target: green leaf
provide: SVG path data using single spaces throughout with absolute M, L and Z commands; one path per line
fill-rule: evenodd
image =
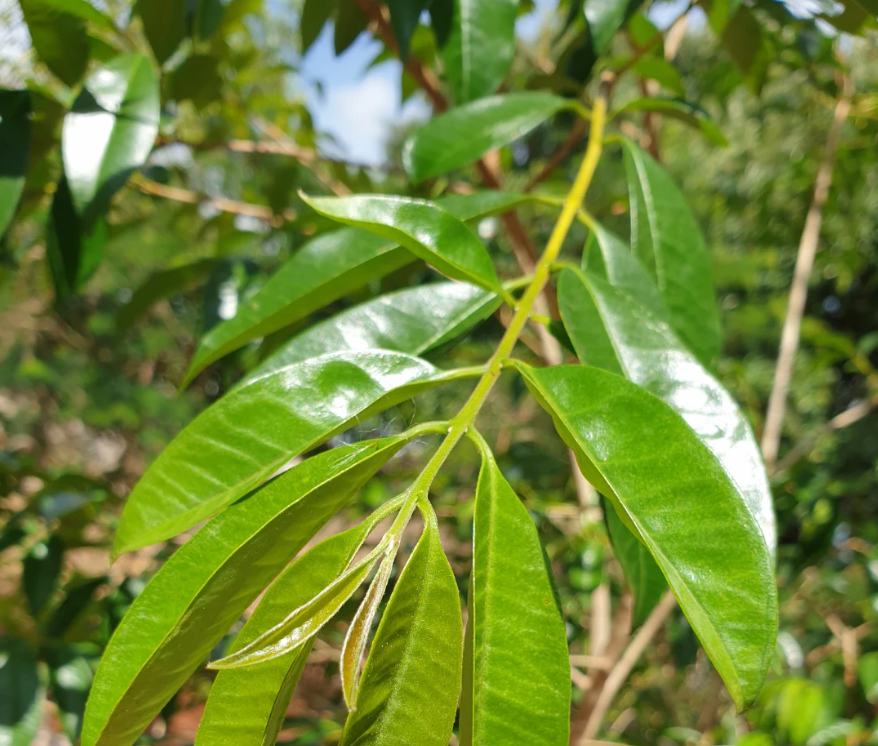
M 646 545 L 665 575 L 682 608 L 740 710 L 750 705 L 759 693 L 774 653 L 777 628 L 777 596 L 772 560 L 759 527 L 747 508 L 744 498 L 719 463 L 681 417 L 657 397 L 617 375 L 591 367 L 562 365 L 539 370 L 514 362 L 530 390 L 552 416 L 560 436 L 574 452 L 585 477 L 612 502 L 624 524 Z
M 340 55 L 346 51 L 366 28 L 368 20 L 355 0 L 333 0 L 336 7 L 334 29 L 334 48 L 336 55 Z
M 200 109 L 221 98 L 223 82 L 218 70 L 219 60 L 215 55 L 203 54 L 192 54 L 177 67 L 170 76 L 170 91 L 173 98 L 178 101 L 191 100 L 196 107 Z
M 27 25 L 33 47 L 39 59 L 68 87 L 73 87 L 80 81 L 85 73 L 89 59 L 89 40 L 86 20 L 67 9 L 82 5 L 76 2 L 64 3 L 49 0 L 18 0 Z
M 420 746 L 447 746 L 452 732 L 460 687 L 463 632 L 457 584 L 441 546 L 435 516 L 428 514 L 424 532 L 400 577 L 384 612 L 373 642 L 363 675 L 356 710 L 349 715 L 339 746 L 389 746 L 393 744 L 416 744 Z
M 24 186 L 27 169 L 28 155 L 30 140 L 30 116 L 31 108 L 29 91 L 1 90 L 0 95 L 0 161 L 3 165 L 0 175 L 0 238 L 2 238 L 14 215 Z
M 570 100 L 543 91 L 530 91 L 493 96 L 469 103 L 437 116 L 415 132 L 407 141 L 403 150 L 404 165 L 412 180 L 417 183 L 472 163 L 488 151 L 506 145 L 523 136 L 562 109 L 571 108 Z
M 588 23 L 591 40 L 595 54 L 599 56 L 606 50 L 615 35 L 643 3 L 643 0 L 586 0 L 584 7 L 584 13 Z
M 110 17 L 86 0 L 40 0 L 41 4 L 59 13 L 64 13 L 109 31 L 116 31 L 115 25 Z
M 445 47 L 451 34 L 454 18 L 454 0 L 432 0 L 429 7 L 430 21 L 431 27 L 433 31 L 437 46 L 440 50 Z
M 28 607 L 32 616 L 37 617 L 56 588 L 62 567 L 65 548 L 63 542 L 57 536 L 52 536 L 46 541 L 38 543 L 31 549 L 23 560 L 22 579 L 22 587 L 28 602 Z
M 489 190 L 485 190 L 464 194 L 452 194 L 441 197 L 437 202 L 440 206 L 461 220 L 469 220 L 509 211 L 525 204 L 539 200 L 536 195 Z
M 46 246 L 47 258 L 57 299 L 64 300 L 74 295 L 95 271 L 103 255 L 108 233 L 105 219 L 99 216 L 88 229 L 84 229 L 82 221 L 74 206 L 72 197 L 66 178 L 61 178 L 54 194 L 47 226 Z
M 569 736 L 570 700 L 570 668 L 564 621 L 558 607 L 539 537 L 528 513 L 500 471 L 495 461 L 488 455 L 483 460 L 476 493 L 474 524 L 474 553 L 467 635 L 472 635 L 472 691 L 464 694 L 462 701 L 468 703 L 466 717 L 461 706 L 461 723 L 471 722 L 470 734 L 461 727 L 461 746 L 500 746 L 525 743 L 543 746 L 566 746 Z
M 493 94 L 503 81 L 509 70 L 515 51 L 515 22 L 518 0 L 455 0 L 451 34 L 443 49 L 442 57 L 447 75 L 457 104 L 462 104 Z
M 130 300 L 120 308 L 116 316 L 116 324 L 119 331 L 127 330 L 158 301 L 175 295 L 184 291 L 192 285 L 208 276 L 219 263 L 219 259 L 209 258 L 168 269 L 155 272 L 148 277 L 133 293 Z
M 633 112 L 655 112 L 680 121 L 700 131 L 708 142 L 721 147 L 727 146 L 728 142 L 714 120 L 701 109 L 693 104 L 681 100 L 656 97 L 646 97 L 633 100 L 619 109 L 615 114 L 621 114 Z
M 198 40 L 208 40 L 213 36 L 222 24 L 225 5 L 222 0 L 198 0 L 195 23 Z
M 493 292 L 503 292 L 487 250 L 475 233 L 459 219 L 435 203 L 419 199 L 378 195 L 358 195 L 349 197 L 303 197 L 307 204 L 321 214 L 343 223 L 364 229 L 390 240 L 396 241 L 418 257 L 432 264 L 441 272 L 454 279 L 466 281 Z
M 173 55 L 187 34 L 186 21 L 186 3 L 179 0 L 137 0 L 134 11 L 142 20 L 144 33 L 158 63 L 162 65 Z
M 106 208 L 111 198 L 124 184 L 129 174 L 144 163 L 152 148 L 158 131 L 160 104 L 159 84 L 148 58 L 138 54 L 125 54 L 116 58 L 89 76 L 71 111 L 65 116 L 62 133 L 62 154 L 65 173 L 76 209 L 88 226 Z
M 65 596 L 59 605 L 52 612 L 45 625 L 45 635 L 50 638 L 56 639 L 65 635 L 87 608 L 91 602 L 96 590 L 107 582 L 107 577 L 97 577 L 84 580 L 76 579 L 67 584 L 64 589 Z
M 668 311 L 671 324 L 682 340 L 704 364 L 708 364 L 719 354 L 722 338 L 718 312 L 710 272 L 709 253 L 700 229 L 681 192 L 668 173 L 642 149 L 630 141 L 623 140 L 630 195 L 632 248 L 650 270 L 656 281 L 662 298 Z
M 333 16 L 335 9 L 335 0 L 305 0 L 300 20 L 300 31 L 302 42 L 302 47 L 301 51 L 303 55 L 309 50 L 320 34 L 327 21 Z
M 746 507 L 762 532 L 770 555 L 773 560 L 777 539 L 771 491 L 758 445 L 748 422 L 730 394 L 698 361 L 679 340 L 665 320 L 638 304 L 637 296 L 616 289 L 601 278 L 568 270 L 563 274 L 559 283 L 559 309 L 577 354 L 583 364 L 595 366 L 623 375 L 663 400 L 681 416 L 715 456 L 732 482 L 736 484 Z M 628 254 L 623 256 L 633 263 L 635 259 Z
M 273 746 L 281 728 L 292 693 L 305 665 L 311 646 L 311 641 L 303 647 L 255 667 L 221 670 L 212 686 L 195 742 L 196 746 L 207 746 L 220 743 L 235 746 Z M 290 610 L 303 605 L 336 579 L 345 570 L 365 538 L 371 524 L 367 522 L 319 543 L 287 568 L 271 585 L 231 646 L 230 653 L 235 653 L 264 634 L 286 616 Z
M 166 539 L 193 526 L 253 489 L 290 459 L 359 421 L 462 374 L 455 372 L 443 373 L 418 358 L 388 351 L 374 350 L 333 354 L 292 365 L 234 390 L 202 413 L 175 438 L 149 468 L 126 502 L 114 545 L 116 555 Z
M 408 251 L 362 231 L 347 229 L 318 236 L 300 248 L 292 258 L 277 271 L 253 297 L 240 307 L 234 317 L 214 327 L 202 338 L 184 382 L 184 386 L 209 364 L 251 340 L 281 329 L 354 290 L 413 261 Z
M 173 554 L 135 601 L 117 629 L 102 658 L 87 707 L 82 746 L 129 746 L 208 654 L 232 624 L 286 564 L 345 503 L 407 440 L 404 436 L 340 447 L 313 457 L 284 473 L 220 514 Z
M 614 554 L 620 564 L 633 596 L 633 611 L 632 622 L 635 627 L 642 624 L 661 599 L 667 587 L 664 575 L 645 546 L 625 525 L 610 502 L 604 498 L 603 505 L 605 518 Z
M 773 57 L 771 44 L 767 39 L 757 18 L 747 6 L 740 4 L 723 29 L 720 37 L 723 47 L 744 76 L 751 88 L 758 92 L 761 88 L 766 76 L 768 64 Z
M 40 681 L 37 661 L 30 649 L 22 640 L 6 637 L 0 637 L 0 742 L 7 746 L 29 746 L 35 737 L 43 721 L 43 704 L 45 700 L 45 691 Z
M 685 96 L 685 90 L 681 75 L 671 62 L 661 57 L 648 56 L 641 58 L 634 63 L 632 70 L 643 78 L 653 80 L 679 96 Z
M 72 648 L 65 648 L 51 652 L 49 659 L 50 669 L 50 682 L 49 687 L 54 701 L 58 709 L 62 726 L 69 739 L 75 743 L 81 731 L 86 702 L 93 678 L 93 671 L 87 659 Z
M 416 355 L 444 345 L 492 314 L 501 302 L 497 296 L 464 283 L 444 282 L 414 287 L 387 294 L 343 312 L 310 328 L 295 337 L 250 373 L 245 380 L 253 380 L 287 366 L 332 352 L 384 349 Z
M 387 4 L 390 15 L 390 20 L 399 51 L 400 58 L 404 63 L 408 57 L 411 39 L 419 23 L 420 15 L 431 4 L 431 0 L 388 0 Z
M 859 657 L 857 666 L 859 679 L 866 697 L 868 701 L 873 703 L 878 701 L 878 652 L 871 652 Z

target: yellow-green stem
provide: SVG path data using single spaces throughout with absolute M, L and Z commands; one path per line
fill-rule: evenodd
M 426 493 L 451 451 L 474 424 L 475 419 L 501 372 L 504 360 L 509 357 L 524 327 L 532 314 L 534 304 L 549 280 L 551 267 L 557 259 L 571 225 L 576 218 L 594 174 L 603 146 L 603 130 L 606 117 L 606 99 L 597 97 L 592 111 L 589 141 L 580 167 L 572 187 L 566 198 L 545 250 L 535 268 L 532 280 L 515 307 L 515 313 L 506 331 L 470 397 L 458 414 L 451 420 L 446 437 L 411 487 L 408 498 L 391 530 L 402 530 L 416 507 L 419 496 Z

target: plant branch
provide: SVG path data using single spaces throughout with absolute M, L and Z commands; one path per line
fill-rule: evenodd
M 806 219 L 798 250 L 794 274 L 789 297 L 787 312 L 782 331 L 779 353 L 767 409 L 761 444 L 763 456 L 769 471 L 773 471 L 777 460 L 787 399 L 800 337 L 801 324 L 805 308 L 808 286 L 818 246 L 824 207 L 827 200 L 842 128 L 849 114 L 853 87 L 850 77 L 845 74 L 842 85 L 842 94 L 837 103 L 833 120 L 827 138 L 822 159 L 817 172 L 813 197 Z

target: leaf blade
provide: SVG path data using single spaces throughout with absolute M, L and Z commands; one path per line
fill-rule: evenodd
M 14 216 L 24 186 L 27 167 L 31 125 L 29 116 L 31 108 L 29 91 L 5 91 L 0 91 L 0 161 L 5 165 L 0 173 L 0 239 L 4 235 Z

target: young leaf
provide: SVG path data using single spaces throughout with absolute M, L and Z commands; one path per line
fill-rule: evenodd
M 348 310 L 316 325 L 296 336 L 250 373 L 245 382 L 262 377 L 289 365 L 332 352 L 350 350 L 383 349 L 418 355 L 449 342 L 493 313 L 501 302 L 497 296 L 464 283 L 446 282 L 419 286 L 384 295 Z
M 276 574 L 380 467 L 408 441 L 402 436 L 337 448 L 304 461 L 224 511 L 175 552 L 137 598 L 115 632 L 101 660 L 86 710 L 82 746 L 129 746 Z
M 319 213 L 345 224 L 362 228 L 390 240 L 398 242 L 418 257 L 432 264 L 441 272 L 454 279 L 466 281 L 493 292 L 502 293 L 502 288 L 486 249 L 478 237 L 466 224 L 438 205 L 425 200 L 379 195 L 359 195 L 350 197 L 303 197 L 306 203 Z
M 374 552 L 341 575 L 314 597 L 290 613 L 273 627 L 247 645 L 226 657 L 211 663 L 208 667 L 215 670 L 226 670 L 242 668 L 273 660 L 299 649 L 316 634 L 342 607 L 365 580 L 380 555 Z
M 721 345 L 721 330 L 714 292 L 710 277 L 709 253 L 700 229 L 682 194 L 668 173 L 644 151 L 632 142 L 623 140 L 630 195 L 632 246 L 635 252 L 649 267 L 657 282 L 660 294 L 667 308 L 671 324 L 684 342 L 704 364 L 709 364 L 719 352 Z
M 57 299 L 63 300 L 74 295 L 93 273 L 101 261 L 108 234 L 107 222 L 101 215 L 86 228 L 81 217 L 77 214 L 66 178 L 61 177 L 53 197 L 47 226 L 46 245 L 46 254 Z
M 396 555 L 396 551 L 388 551 L 381 563 L 377 572 L 349 628 L 342 649 L 340 667 L 342 690 L 350 712 L 356 710 L 357 697 L 359 689 L 360 673 L 360 666 L 362 658 L 375 616 L 386 589 L 394 564 Z
M 137 0 L 134 11 L 142 20 L 144 33 L 156 59 L 160 66 L 164 64 L 176 50 L 186 36 L 186 11 L 187 3 L 176 0 Z
M 2 238 L 14 215 L 25 183 L 30 139 L 30 93 L 26 90 L 2 90 L 0 94 L 0 161 L 3 165 L 0 175 L 0 238 Z
M 600 367 L 625 376 L 660 398 L 678 412 L 716 457 L 729 477 L 737 486 L 747 508 L 762 531 L 770 554 L 773 558 L 777 539 L 770 487 L 757 443 L 748 422 L 729 393 L 682 344 L 665 321 L 637 303 L 636 297 L 622 292 L 598 277 L 567 270 L 559 281 L 559 308 L 577 355 L 584 364 Z M 617 261 L 637 262 L 630 254 L 624 254 Z
M 424 532 L 399 579 L 381 619 L 366 665 L 358 697 L 357 709 L 349 715 L 339 746 L 390 746 L 394 744 L 417 744 L 421 746 L 447 746 L 452 732 L 461 680 L 462 638 L 463 634 L 457 584 L 441 546 L 435 516 L 428 514 Z
M 585 477 L 612 502 L 624 524 L 642 540 L 660 566 L 692 626 L 740 709 L 751 705 L 759 692 L 773 656 L 777 630 L 777 596 L 772 561 L 762 533 L 747 507 L 744 499 L 721 465 L 680 416 L 648 391 L 612 373 L 584 366 L 560 366 L 535 370 L 521 363 L 514 363 L 534 395 L 552 416 L 558 432 L 575 454 Z
M 408 139 L 403 150 L 403 163 L 412 180 L 416 183 L 470 164 L 488 151 L 508 144 L 535 128 L 559 111 L 571 106 L 570 100 L 547 92 L 529 91 L 494 96 L 466 104 L 433 118 Z
M 89 5 L 85 0 L 74 0 L 58 2 L 57 0 L 19 0 L 34 50 L 41 61 L 68 87 L 74 87 L 82 78 L 85 73 L 89 59 L 89 39 L 87 31 L 87 22 L 80 11 L 83 5 Z
M 442 58 L 457 104 L 463 104 L 494 93 L 507 74 L 515 52 L 515 22 L 518 0 L 455 0 L 451 36 L 444 47 Z
M 303 647 L 254 667 L 220 671 L 212 685 L 195 742 L 196 746 L 219 744 L 230 746 L 274 746 L 293 691 L 305 665 L 311 646 L 310 640 Z M 365 539 L 372 524 L 368 522 L 322 541 L 289 566 L 272 584 L 232 644 L 230 652 L 235 653 L 261 636 L 287 615 L 290 609 L 299 607 L 318 594 L 344 571 Z
M 667 583 L 661 570 L 645 546 L 624 524 L 610 501 L 602 499 L 604 514 L 614 554 L 620 564 L 633 596 L 633 611 L 632 622 L 635 627 L 642 624 L 661 599 L 667 587 Z
M 160 108 L 159 82 L 148 59 L 140 54 L 124 54 L 112 60 L 89 76 L 71 111 L 65 116 L 62 133 L 62 155 L 65 173 L 76 209 L 87 227 L 105 209 L 113 195 L 125 182 L 129 174 L 144 163 L 151 150 L 158 132 Z
M 0 743 L 10 746 L 29 746 L 34 740 L 43 721 L 43 706 L 45 699 L 45 690 L 41 683 L 37 661 L 30 649 L 22 640 L 6 637 L 0 637 L 0 661 L 4 661 L 0 668 Z
M 468 635 L 472 634 L 472 689 L 461 701 L 471 703 L 472 713 L 461 711 L 461 722 L 471 722 L 471 734 L 461 730 L 461 746 L 509 746 L 526 743 L 536 746 L 565 746 L 569 740 L 570 668 L 564 621 L 558 607 L 539 537 L 529 515 L 491 457 L 484 458 L 476 492 L 474 526 L 474 550 Z
M 633 100 L 619 109 L 615 114 L 622 114 L 632 112 L 655 112 L 683 122 L 691 127 L 700 131 L 707 141 L 720 147 L 728 146 L 728 142 L 714 120 L 702 109 L 692 104 L 678 99 L 671 99 L 655 97 L 645 97 Z
M 64 552 L 64 543 L 56 536 L 52 536 L 47 541 L 36 544 L 23 559 L 22 580 L 22 585 L 31 615 L 37 617 L 56 588 L 62 567 Z
M 202 413 L 161 453 L 135 487 L 124 508 L 114 546 L 116 555 L 169 538 L 191 527 L 250 491 L 293 457 L 349 427 L 354 420 L 365 418 L 462 374 L 454 372 L 441 372 L 422 360 L 398 353 L 373 350 L 328 355 L 286 367 L 234 390 Z

